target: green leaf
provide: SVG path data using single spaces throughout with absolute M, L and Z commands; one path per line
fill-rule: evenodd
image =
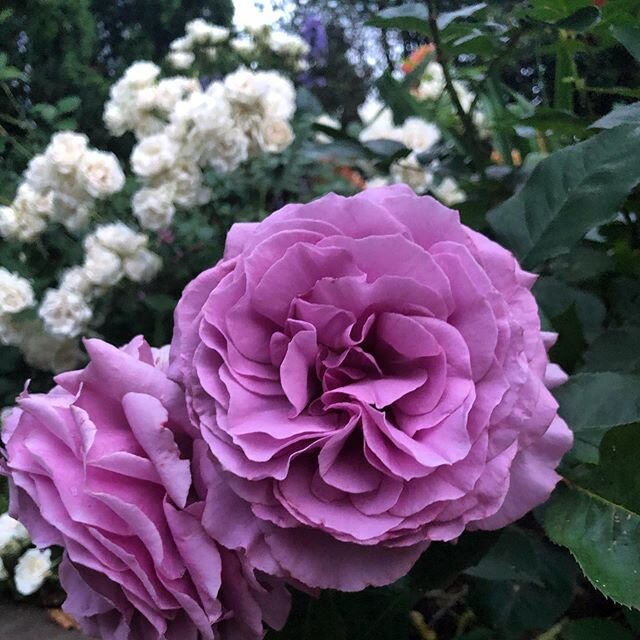
M 530 13 L 531 17 L 542 21 L 555 23 L 559 21 L 567 18 L 581 9 L 591 4 L 591 0 L 531 0 L 531 6 L 532 8 Z
M 498 542 L 476 569 L 483 577 L 469 577 L 469 601 L 474 611 L 482 620 L 503 631 L 506 638 L 523 638 L 523 632 L 548 627 L 566 610 L 572 600 L 577 570 L 575 564 L 567 554 L 530 534 L 512 527 L 504 531 Z
M 574 53 L 571 42 L 561 34 L 555 46 L 556 50 L 554 85 L 554 101 L 553 106 L 556 110 L 573 111 L 573 96 L 574 88 L 573 83 L 569 81 L 573 76 L 575 68 L 574 63 Z
M 403 144 L 397 141 L 385 139 L 376 139 L 365 142 L 364 146 L 374 154 L 385 157 L 403 157 L 409 153 L 409 149 Z
M 614 26 L 611 30 L 614 36 L 628 51 L 639 63 L 640 61 L 640 27 L 636 26 Z
M 383 28 L 396 28 L 408 31 L 417 32 L 425 35 L 429 35 L 428 19 L 429 15 L 426 5 L 417 3 L 412 3 L 394 7 L 388 8 L 381 11 L 369 20 L 368 24 L 372 26 Z
M 595 6 L 588 6 L 580 9 L 571 15 L 556 22 L 555 25 L 558 28 L 578 32 L 586 31 L 591 27 L 599 22 L 601 15 L 599 9 Z
M 640 376 L 614 372 L 600 372 L 596 373 L 581 373 L 571 377 L 569 381 L 553 392 L 560 405 L 559 413 L 566 421 L 574 433 L 574 445 L 570 453 L 570 459 L 582 462 L 597 463 L 599 458 L 598 448 L 603 437 L 609 429 L 617 426 L 630 424 L 640 421 Z
M 640 451 L 640 426 L 632 425 L 613 429 L 605 435 L 600 448 L 600 465 L 586 465 L 573 472 L 566 485 L 555 492 L 546 509 L 544 520 L 547 533 L 553 541 L 569 549 L 592 584 L 610 598 L 629 607 L 640 608 L 640 477 L 637 464 Z M 617 398 L 612 393 L 613 405 L 619 405 Z
M 464 7 L 460 9 L 440 14 L 437 19 L 437 23 L 440 30 L 443 30 L 452 23 L 457 20 L 467 18 L 487 7 L 487 2 L 482 2 Z
M 551 109 L 542 107 L 537 109 L 534 115 L 521 119 L 518 124 L 533 127 L 547 133 L 548 131 L 569 136 L 584 137 L 587 129 L 587 123 L 584 119 L 577 116 L 570 111 Z
M 390 72 L 386 71 L 376 82 L 376 86 L 380 93 L 381 98 L 389 107 L 392 110 L 395 122 L 399 125 L 409 117 L 415 116 L 420 114 L 421 106 L 419 101 L 410 93 L 409 89 L 404 83 L 397 80 L 392 76 Z
M 555 152 L 538 164 L 522 190 L 488 214 L 489 222 L 501 241 L 514 251 L 526 268 L 533 268 L 548 258 L 558 255 L 572 246 L 590 229 L 614 216 L 628 194 L 640 181 L 640 127 L 625 126 L 604 131 L 588 140 Z
M 81 105 L 81 98 L 77 96 L 68 96 L 56 102 L 56 107 L 59 113 L 63 114 L 67 114 L 72 112 L 78 109 Z
M 584 356 L 584 364 L 582 371 L 587 372 L 606 371 L 633 372 L 640 373 L 640 327 L 630 326 L 619 328 L 610 329 L 596 339 Z
M 596 373 L 581 373 L 570 378 L 568 382 L 555 390 L 555 395 L 560 405 L 560 413 L 574 431 L 591 428 L 608 428 L 640 421 L 640 375 L 627 374 L 615 372 L 598 372 Z
M 596 296 L 580 289 L 566 284 L 557 278 L 550 276 L 543 276 L 538 279 L 533 288 L 533 292 L 540 306 L 547 317 L 551 319 L 553 326 L 553 319 L 566 312 L 571 306 L 575 305 L 577 315 L 584 330 L 584 334 L 587 339 L 592 339 L 601 331 L 601 327 L 606 315 L 606 309 L 604 303 Z
M 634 640 L 634 635 L 630 630 L 619 623 L 612 620 L 601 618 L 583 618 L 576 620 L 572 620 L 564 627 L 560 636 L 561 640 Z
M 593 128 L 608 129 L 621 125 L 627 124 L 632 125 L 640 125 L 640 101 L 632 104 L 615 107 L 612 111 L 595 122 L 591 125 Z

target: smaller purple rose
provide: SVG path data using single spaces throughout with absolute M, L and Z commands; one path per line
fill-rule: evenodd
M 206 448 L 188 419 L 183 393 L 165 374 L 166 350 L 152 350 L 142 338 L 137 338 L 120 350 L 96 339 L 85 343 L 91 360 L 86 369 L 57 376 L 57 386 L 47 394 L 23 394 L 2 435 L 10 484 L 11 513 L 25 524 L 37 546 L 61 545 L 66 549 L 59 576 L 68 596 L 64 608 L 80 621 L 85 632 L 110 640 L 255 640 L 264 636 L 263 620 L 276 627 L 283 626 L 288 610 L 288 594 L 281 584 L 255 573 L 242 554 L 223 548 L 205 532 L 201 522 L 208 492 L 200 477 L 207 472 L 198 451 Z

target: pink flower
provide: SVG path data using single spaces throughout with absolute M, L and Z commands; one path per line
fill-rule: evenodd
M 292 578 L 312 587 L 352 590 L 388 583 L 404 575 L 431 540 L 454 541 L 466 529 L 495 529 L 512 522 L 546 499 L 559 479 L 554 469 L 573 440 L 544 381 L 549 365 L 531 287 L 536 277 L 521 270 L 511 253 L 461 224 L 457 213 L 400 185 L 367 191 L 348 199 L 331 194 L 307 205 L 287 205 L 260 224 L 236 224 L 229 233 L 224 259 L 187 286 L 177 309 L 169 375 L 184 384 L 190 414 L 220 465 L 207 480 L 213 488 L 202 519 L 206 529 L 228 547 L 245 550 L 253 564 L 268 573 Z M 561 382 L 561 373 L 550 371 L 549 381 Z
M 206 533 L 201 524 L 207 490 L 200 478 L 206 470 L 208 450 L 189 421 L 181 389 L 163 372 L 164 351 L 151 349 L 141 337 L 120 350 L 96 339 L 85 343 L 91 360 L 86 369 L 57 376 L 57 386 L 48 394 L 23 394 L 3 433 L 10 479 L 11 513 L 25 524 L 37 546 L 62 545 L 66 552 L 60 571 L 61 582 L 69 595 L 64 608 L 77 618 L 87 632 L 109 640 L 217 640 L 221 638 L 252 640 L 264 637 L 262 617 L 278 627 L 284 623 L 288 609 L 287 591 L 270 579 L 255 575 L 242 554 L 222 548 Z

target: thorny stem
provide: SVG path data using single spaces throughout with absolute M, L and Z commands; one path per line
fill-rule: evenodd
M 436 0 L 426 0 L 428 11 L 428 20 L 435 49 L 436 58 L 437 62 L 441 65 L 445 82 L 445 87 L 454 108 L 463 126 L 464 137 L 470 149 L 474 163 L 479 170 L 483 169 L 485 164 L 482 150 L 478 134 L 470 114 L 464 110 L 459 98 L 452 79 L 449 67 L 448 58 L 442 44 L 439 27 L 437 23 L 438 11 Z

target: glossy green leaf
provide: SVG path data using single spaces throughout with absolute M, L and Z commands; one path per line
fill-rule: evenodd
M 611 29 L 614 36 L 628 51 L 639 63 L 640 61 L 640 26 L 616 26 Z
M 630 372 L 640 373 L 640 327 L 633 326 L 610 329 L 597 338 L 584 355 L 584 365 L 581 370 L 585 372 L 607 371 Z
M 626 126 L 604 131 L 588 140 L 555 152 L 537 165 L 523 189 L 504 203 L 489 213 L 488 220 L 501 241 L 514 251 L 526 268 L 533 268 L 545 260 L 563 252 L 574 244 L 590 229 L 614 216 L 627 195 L 640 181 L 640 127 Z
M 428 19 L 429 15 L 428 10 L 425 4 L 415 3 L 411 3 L 395 7 L 384 9 L 375 16 L 370 19 L 369 25 L 383 28 L 396 28 L 408 31 L 416 32 L 429 35 Z
M 613 429 L 606 434 L 600 446 L 600 465 L 586 465 L 572 472 L 567 483 L 555 492 L 545 511 L 545 529 L 553 541 L 569 548 L 585 574 L 596 588 L 612 599 L 629 607 L 640 608 L 640 477 L 638 470 L 638 459 L 640 455 L 640 425 L 631 425 Z M 612 393 L 610 406 L 620 404 Z
M 561 315 L 574 305 L 586 338 L 592 339 L 600 332 L 606 313 L 605 305 L 597 296 L 576 287 L 571 286 L 552 276 L 543 276 L 538 279 L 533 288 L 533 292 L 540 306 L 546 315 L 553 322 L 554 318 Z
M 640 101 L 632 104 L 616 107 L 612 111 L 595 122 L 592 126 L 594 128 L 607 129 L 626 124 L 633 125 L 640 125 Z
M 612 620 L 600 618 L 583 618 L 569 622 L 562 630 L 560 640 L 634 640 L 634 636 L 631 630 L 619 623 Z
M 479 576 L 473 576 L 474 569 L 470 570 L 469 603 L 481 620 L 504 633 L 506 637 L 520 638 L 524 631 L 546 628 L 562 615 L 571 602 L 577 571 L 575 564 L 567 554 L 532 535 L 514 528 L 504 530 L 499 541 L 475 569 Z
M 585 31 L 599 22 L 600 18 L 600 10 L 595 6 L 588 6 L 580 9 L 574 13 L 556 22 L 555 26 L 562 29 L 579 32 Z
M 593 4 L 590 0 L 531 0 L 531 5 L 530 16 L 538 20 L 555 23 L 561 20 L 567 19 L 578 11 Z

